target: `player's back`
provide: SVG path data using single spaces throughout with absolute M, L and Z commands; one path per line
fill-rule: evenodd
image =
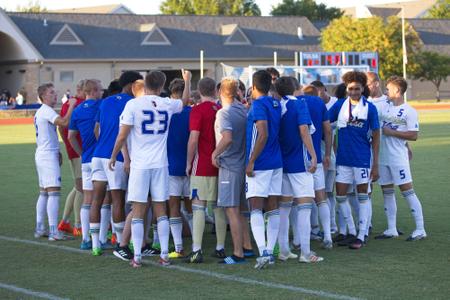
M 312 135 L 312 139 L 314 147 L 317 157 L 317 163 L 322 163 L 321 147 L 321 143 L 323 135 L 323 122 L 329 120 L 328 114 L 326 106 L 320 98 L 315 96 L 304 95 L 299 97 L 301 99 L 305 99 L 308 107 L 312 122 L 315 128 L 315 130 Z
M 43 103 L 37 111 L 34 117 L 34 122 L 36 133 L 36 138 L 37 144 L 36 153 L 47 152 L 59 152 L 59 142 L 56 130 L 56 126 L 53 124 L 56 119 L 58 115 L 51 107 Z
M 187 150 L 187 146 L 189 138 L 189 119 L 190 113 L 192 108 L 189 106 L 185 106 L 181 113 L 174 114 L 171 119 L 169 129 L 167 144 L 167 150 L 169 165 L 169 175 L 174 176 L 186 176 Z

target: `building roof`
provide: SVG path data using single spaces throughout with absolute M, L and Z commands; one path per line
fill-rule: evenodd
M 438 53 L 450 55 L 450 19 L 426 19 L 422 18 L 420 19 L 411 19 L 407 20 L 413 27 L 418 33 L 420 38 L 423 43 L 423 49 L 429 51 L 440 52 Z
M 124 5 L 122 4 L 111 4 L 109 5 L 95 6 L 87 7 L 83 7 L 71 8 L 61 9 L 49 10 L 49 12 L 56 13 L 84 13 L 103 14 L 126 13 L 130 14 L 134 14 L 134 12 Z
M 385 18 L 389 16 L 394 15 L 401 16 L 401 9 L 403 6 L 404 10 L 405 18 L 417 18 L 424 17 L 428 11 L 438 0 L 411 0 L 402 2 L 394 1 L 391 3 L 367 6 L 363 5 L 359 5 L 355 7 L 351 7 L 343 8 L 344 14 L 356 18 L 364 18 L 372 16 L 379 16 Z
M 367 8 L 373 17 L 374 16 L 378 16 L 384 19 L 385 19 L 391 16 L 395 16 L 399 14 L 401 12 L 401 8 L 393 8 L 383 7 L 367 6 Z

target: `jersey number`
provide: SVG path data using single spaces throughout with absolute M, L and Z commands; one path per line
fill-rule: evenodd
M 368 178 L 368 169 L 361 169 L 361 178 L 366 179 L 364 178 Z
M 397 115 L 397 117 L 401 117 L 404 111 L 404 109 L 400 109 Z
M 142 133 L 145 134 L 155 134 L 155 130 L 151 129 L 147 129 L 147 126 L 152 125 L 155 121 L 154 111 L 143 111 L 144 115 L 149 117 L 149 119 L 142 122 Z M 168 125 L 168 115 L 167 111 L 158 111 L 158 114 L 162 117 L 159 121 L 159 125 L 163 127 L 156 131 L 156 134 L 163 134 L 167 131 Z
M 400 170 L 399 172 L 400 176 L 400 180 L 401 178 L 402 180 L 406 178 L 405 170 Z

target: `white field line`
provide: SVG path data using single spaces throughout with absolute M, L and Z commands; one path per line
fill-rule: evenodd
M 62 298 L 48 293 L 35 291 L 33 290 L 22 288 L 14 285 L 2 283 L 0 281 L 0 289 L 4 289 L 23 294 L 40 298 L 52 300 L 67 300 L 67 298 Z
M 232 281 L 244 284 L 249 284 L 261 286 L 268 288 L 273 288 L 285 290 L 302 293 L 303 294 L 317 296 L 331 299 L 354 300 L 360 300 L 361 298 L 318 290 L 309 289 L 301 287 L 282 284 L 274 283 L 269 281 L 265 281 L 246 278 L 238 276 L 224 274 L 210 271 L 194 269 L 178 265 L 174 265 L 167 267 L 161 267 L 158 263 L 150 261 L 144 261 L 144 264 L 147 264 L 163 268 L 167 270 L 175 270 L 183 272 L 218 278 L 223 280 Z M 82 254 L 90 254 L 90 252 L 57 244 L 50 244 L 31 240 L 21 239 L 0 235 L 0 240 L 2 240 L 19 243 L 44 247 Z M 113 256 L 105 256 L 108 257 L 113 258 Z

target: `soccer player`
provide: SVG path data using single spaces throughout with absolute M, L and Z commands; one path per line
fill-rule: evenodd
M 251 217 L 251 227 L 260 255 L 254 268 L 262 269 L 268 264 L 274 262 L 273 252 L 278 236 L 280 221 L 278 205 L 278 199 L 281 194 L 281 190 L 283 170 L 283 162 L 278 137 L 281 118 L 281 106 L 279 101 L 267 95 L 272 85 L 272 78 L 269 72 L 261 70 L 254 73 L 252 79 L 253 84 L 252 89 L 252 105 L 248 113 L 246 133 L 246 198 L 250 201 Z M 265 209 L 268 220 L 267 227 L 267 245 L 266 240 L 263 209 Z
M 170 121 L 173 114 L 181 112 L 183 108 L 183 101 L 159 97 L 165 84 L 166 76 L 161 71 L 152 71 L 145 76 L 146 95 L 130 100 L 126 105 L 120 117 L 120 129 L 109 163 L 109 168 L 113 170 L 117 165 L 117 157 L 128 137 L 130 146 L 130 157 L 131 161 L 127 200 L 132 203 L 132 211 L 131 232 L 134 248 L 134 257 L 130 264 L 135 268 L 141 267 L 142 263 L 140 244 L 142 246 L 144 235 L 144 217 L 146 213 L 147 200 L 150 193 L 152 200 L 153 212 L 157 219 L 158 232 L 161 243 L 161 254 L 159 263 L 164 266 L 171 265 L 168 257 L 169 227 L 169 222 L 166 212 L 166 202 L 169 197 L 167 146 L 167 138 Z M 188 71 L 183 71 L 183 77 L 190 78 Z M 183 94 L 187 100 L 188 91 Z
M 244 105 L 237 98 L 239 82 L 232 78 L 225 78 L 221 80 L 220 94 L 220 98 L 222 102 L 222 108 L 216 113 L 215 130 L 216 140 L 217 144 L 211 158 L 213 165 L 219 168 L 219 182 L 217 206 L 224 208 L 229 221 L 230 228 L 233 241 L 233 255 L 225 257 L 221 263 L 228 264 L 236 264 L 245 262 L 243 250 L 243 231 L 242 220 L 240 212 L 240 206 L 246 201 L 244 188 L 245 182 L 245 134 L 247 111 Z
M 220 107 L 216 103 L 216 85 L 213 79 L 205 77 L 199 81 L 198 87 L 201 97 L 201 103 L 193 107 L 191 111 L 189 123 L 190 133 L 188 144 L 186 174 L 191 174 L 190 184 L 193 214 L 193 238 L 192 253 L 187 257 L 186 262 L 193 263 L 199 263 L 203 262 L 202 242 L 205 224 L 205 209 L 208 201 L 213 203 L 213 209 L 215 218 L 216 236 L 217 240 L 216 247 L 214 254 L 217 258 L 226 258 L 224 248 L 226 233 L 226 219 L 224 209 L 216 206 L 217 196 L 217 183 L 218 169 L 211 163 L 211 157 L 216 145 L 214 129 L 215 116 Z
M 132 97 L 131 87 L 133 82 L 143 77 L 138 73 L 133 71 L 126 71 L 119 77 L 119 82 L 122 89 L 122 93 L 104 99 L 100 105 L 96 118 L 96 128 L 99 132 L 98 140 L 93 155 L 91 163 L 92 171 L 92 178 L 94 190 L 90 213 L 90 231 L 92 238 L 92 254 L 95 256 L 101 255 L 102 251 L 99 240 L 100 222 L 100 213 L 102 204 L 105 197 L 106 189 L 107 184 L 111 192 L 112 201 L 113 207 L 113 224 L 117 238 L 118 244 L 118 250 L 125 250 L 120 248 L 120 244 L 122 240 L 122 234 L 125 223 L 124 200 L 124 196 L 126 185 L 123 157 L 121 153 L 118 154 L 116 166 L 113 172 L 108 167 L 108 162 L 110 158 L 119 129 L 119 118 L 126 104 Z
M 41 107 L 37 111 L 34 118 L 34 122 L 36 133 L 37 146 L 35 154 L 35 160 L 39 181 L 40 193 L 36 207 L 36 227 L 34 236 L 37 238 L 48 235 L 48 241 L 57 241 L 64 240 L 67 238 L 57 229 L 61 182 L 60 167 L 62 163 L 62 156 L 60 152 L 58 137 L 56 131 L 56 126 L 67 127 L 77 100 L 73 99 L 69 99 L 69 107 L 65 116 L 61 118 L 53 109 L 57 102 L 57 96 L 53 84 L 48 83 L 38 87 L 38 96 L 42 103 Z M 47 233 L 45 222 L 45 216 L 46 212 L 48 217 L 49 233 Z
M 81 236 L 81 228 L 80 211 L 83 200 L 82 187 L 81 161 L 80 157 L 72 147 L 68 139 L 68 127 L 58 127 L 60 135 L 64 143 L 70 163 L 72 174 L 74 181 L 74 187 L 69 193 L 66 199 L 62 220 L 60 222 L 58 226 L 58 230 L 73 234 L 75 236 Z M 76 107 L 85 100 L 85 94 L 83 90 L 84 86 L 84 80 L 81 80 L 77 85 L 77 90 L 75 98 L 76 100 Z M 64 117 L 67 112 L 69 105 L 67 101 L 61 106 L 60 116 Z M 70 224 L 70 215 L 73 210 L 75 222 L 73 229 Z M 78 140 L 81 144 L 81 139 L 78 134 Z
M 299 260 L 300 262 L 309 263 L 319 262 L 324 259 L 316 255 L 310 248 L 310 237 L 311 227 L 310 218 L 311 208 L 315 194 L 314 191 L 314 181 L 313 174 L 316 170 L 317 166 L 317 158 L 310 132 L 310 126 L 312 122 L 307 104 L 304 99 L 293 96 L 295 88 L 295 84 L 292 77 L 280 77 L 275 84 L 276 91 L 281 97 L 282 114 L 279 137 L 281 150 L 283 159 L 283 172 L 282 191 L 283 197 L 280 203 L 280 230 L 278 239 L 280 246 L 280 253 L 278 259 L 285 260 L 298 257 L 290 252 L 288 239 L 289 231 L 289 216 L 294 198 L 297 217 L 297 231 L 300 235 L 301 253 Z M 309 153 L 311 159 L 307 158 Z
M 86 100 L 74 110 L 69 126 L 68 139 L 74 150 L 78 154 L 82 156 L 82 176 L 83 194 L 84 198 L 80 213 L 81 215 L 82 241 L 80 247 L 84 251 L 92 248 L 92 243 L 89 234 L 89 216 L 93 194 L 92 174 L 91 173 L 92 168 L 91 163 L 92 157 L 97 141 L 94 134 L 95 120 L 101 101 L 99 101 L 102 95 L 102 87 L 99 81 L 91 79 L 84 82 L 84 91 L 86 96 Z M 78 136 L 81 136 L 82 146 L 78 140 Z M 107 219 L 107 225 L 111 221 Z
M 369 213 L 368 187 L 370 180 L 376 181 L 378 178 L 378 159 L 380 136 L 379 124 L 377 110 L 374 105 L 367 101 L 363 95 L 363 90 L 367 82 L 367 78 L 364 73 L 356 71 L 345 73 L 342 78 L 347 87 L 348 98 L 338 100 L 329 111 L 330 119 L 331 123 L 337 121 L 338 134 L 338 141 L 336 163 L 337 167 L 336 184 L 336 199 L 339 204 L 340 211 L 347 222 L 349 234 L 345 240 L 341 241 L 340 245 L 348 245 L 352 249 L 359 249 L 363 246 L 367 230 Z M 359 219 L 359 231 L 357 237 L 349 203 L 346 195 L 349 186 L 353 184 L 356 181 L 358 196 L 358 200 L 360 204 Z M 372 133 L 372 142 L 370 142 L 369 135 L 370 130 Z
M 412 179 L 408 155 L 407 141 L 413 141 L 417 140 L 419 128 L 417 112 L 408 104 L 405 101 L 403 96 L 407 89 L 407 83 L 405 79 L 401 77 L 393 76 L 387 80 L 387 89 L 388 97 L 391 103 L 384 106 L 381 115 L 383 121 L 381 145 L 380 150 L 380 178 L 379 183 L 382 187 L 388 224 L 388 228 L 383 234 L 386 238 L 390 238 L 398 236 L 396 225 L 396 213 L 397 209 L 394 194 L 394 185 L 398 186 L 409 206 L 416 225 L 416 229 L 412 233 L 407 239 L 407 241 L 415 241 L 423 239 L 427 237 L 424 227 L 424 221 L 421 204 L 413 188 Z
M 169 219 L 170 227 L 175 246 L 175 251 L 169 254 L 169 258 L 181 258 L 185 256 L 183 248 L 182 232 L 183 230 L 183 221 L 181 213 L 181 198 L 186 206 L 191 207 L 186 203 L 190 202 L 189 178 L 186 174 L 187 148 L 189 137 L 189 118 L 191 110 L 191 106 L 185 105 L 181 113 L 174 114 L 170 122 L 167 144 L 167 150 L 169 170 Z M 178 99 L 182 99 L 184 89 L 186 85 L 184 80 L 177 78 L 172 81 L 169 86 L 170 98 L 174 100 Z M 192 225 L 192 212 L 188 216 L 188 222 Z M 186 87 L 189 91 L 191 87 Z

